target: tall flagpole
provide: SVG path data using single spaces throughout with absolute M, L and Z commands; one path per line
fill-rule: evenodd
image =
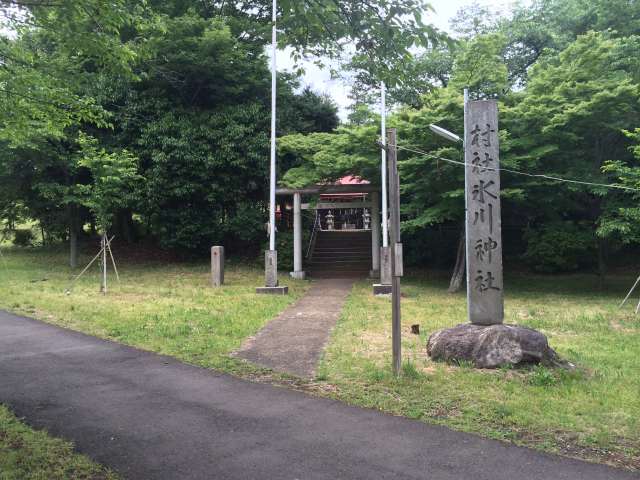
M 277 0 L 273 0 L 272 9 L 272 80 L 271 113 L 271 141 L 270 174 L 270 201 L 269 224 L 270 231 L 269 234 L 269 247 L 271 251 L 275 251 L 275 239 L 276 231 L 275 227 L 276 215 L 275 209 L 276 209 L 276 114 L 276 79 L 277 73 L 276 69 L 277 37 L 276 27 L 277 13 Z
M 386 127 L 386 88 L 383 80 L 381 83 L 381 134 L 383 147 L 382 150 L 381 166 L 382 198 L 382 225 L 383 247 L 388 247 L 388 216 L 387 207 L 388 203 L 387 196 L 387 175 L 386 146 L 387 142 Z
M 276 60 L 277 50 L 277 32 L 276 28 L 277 12 L 277 0 L 273 0 L 272 5 L 272 78 L 271 115 L 271 136 L 270 169 L 269 222 L 269 250 L 265 252 L 265 287 L 257 287 L 255 292 L 269 294 L 288 294 L 288 287 L 284 286 L 279 286 L 278 279 L 276 242 L 276 90 L 277 68 Z

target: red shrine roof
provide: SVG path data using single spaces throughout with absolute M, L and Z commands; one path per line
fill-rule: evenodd
M 353 185 L 366 184 L 370 184 L 370 182 L 359 177 L 354 176 L 350 175 L 348 175 L 338 179 L 335 183 L 334 181 L 335 184 L 344 185 Z
M 320 198 L 324 200 L 335 199 L 345 200 L 354 199 L 362 199 L 367 195 L 363 193 L 335 193 L 333 194 L 321 194 Z M 347 175 L 332 183 L 335 185 L 361 185 L 370 184 L 370 182 L 359 177 L 350 175 Z

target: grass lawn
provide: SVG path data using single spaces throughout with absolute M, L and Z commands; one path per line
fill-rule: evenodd
M 287 279 L 289 297 L 256 296 L 253 289 L 264 282 L 259 266 L 228 265 L 225 288 L 209 288 L 207 263 L 179 264 L 156 261 L 120 262 L 121 284 L 111 277 L 109 295 L 101 296 L 96 268 L 78 282 L 70 295 L 64 295 L 70 276 L 65 254 L 35 249 L 4 249 L 4 263 L 0 258 L 0 307 L 80 331 L 176 357 L 187 362 L 265 381 L 273 381 L 352 403 L 568 455 L 640 470 L 640 321 L 630 307 L 621 312 L 616 306 L 634 279 L 631 275 L 614 278 L 608 290 L 599 291 L 595 277 L 585 275 L 563 276 L 509 275 L 506 279 L 506 321 L 542 329 L 560 355 L 580 366 L 571 373 L 540 368 L 487 371 L 433 363 L 426 356 L 425 342 L 432 331 L 466 321 L 465 295 L 446 294 L 447 277 L 423 273 L 403 280 L 403 376 L 396 380 L 390 372 L 390 300 L 372 297 L 370 281 L 357 283 L 333 335 L 315 382 L 294 381 L 251 366 L 228 355 L 248 337 L 306 291 L 308 282 Z M 410 325 L 419 323 L 421 335 L 410 335 Z
M 433 331 L 463 323 L 466 318 L 466 301 L 464 293 L 453 295 L 446 293 L 448 278 L 442 276 L 425 280 L 409 278 L 403 282 L 402 322 L 403 348 L 403 376 L 397 381 L 391 373 L 391 337 L 390 300 L 372 297 L 370 281 L 357 284 L 346 306 L 319 371 L 320 378 L 338 387 L 338 397 L 349 402 L 492 437 L 569 455 L 640 469 L 640 318 L 633 315 L 633 305 L 621 311 L 616 307 L 633 281 L 632 276 L 614 278 L 607 291 L 599 291 L 596 277 L 585 275 L 557 276 L 510 275 L 506 277 L 505 321 L 535 328 L 546 334 L 552 347 L 562 356 L 579 366 L 574 373 L 539 367 L 520 369 L 477 370 L 464 365 L 454 366 L 433 362 L 426 356 L 426 340 Z M 420 335 L 411 335 L 411 324 L 420 324 Z
M 161 261 L 119 261 L 120 284 L 111 270 L 108 281 L 108 295 L 99 294 L 99 273 L 96 264 L 75 284 L 69 295 L 64 293 L 71 282 L 72 272 L 66 265 L 66 252 L 52 252 L 39 249 L 4 249 L 4 262 L 0 258 L 0 307 L 93 335 L 176 357 L 193 364 L 225 370 L 243 369 L 244 363 L 230 358 L 228 354 L 239 347 L 245 338 L 255 333 L 269 320 L 302 295 L 308 286 L 307 282 L 287 279 L 290 294 L 286 296 L 255 295 L 255 288 L 264 284 L 263 273 L 256 268 L 227 264 L 224 288 L 211 288 L 209 282 L 209 266 L 203 262 L 171 264 Z M 85 265 L 91 257 L 82 257 L 80 264 Z M 119 255 L 114 244 L 114 255 Z
M 49 437 L 45 432 L 33 430 L 22 423 L 6 408 L 0 404 L 0 479 L 5 480 L 117 480 L 117 476 L 106 469 L 94 463 L 86 457 L 75 453 L 72 444 L 62 440 Z

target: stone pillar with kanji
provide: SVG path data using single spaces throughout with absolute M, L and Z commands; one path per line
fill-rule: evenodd
M 503 323 L 504 313 L 500 189 L 498 122 L 498 109 L 497 102 L 493 100 L 467 102 L 465 110 L 465 164 L 466 241 L 468 318 L 472 324 L 491 325 Z

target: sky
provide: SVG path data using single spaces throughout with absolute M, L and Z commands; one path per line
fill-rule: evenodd
M 341 119 L 346 119 L 350 103 L 348 96 L 349 92 L 348 80 L 332 79 L 328 69 L 321 70 L 310 62 L 306 62 L 304 66 L 306 71 L 302 81 L 303 86 L 310 85 L 315 92 L 328 94 L 338 105 Z M 474 2 L 472 0 L 427 0 L 435 10 L 426 16 L 425 21 L 444 31 L 449 31 L 449 21 L 457 12 L 461 8 Z M 498 12 L 506 11 L 514 0 L 477 0 L 480 4 L 489 6 L 493 10 Z M 291 68 L 293 64 L 289 55 L 289 51 L 279 51 L 277 56 L 278 70 L 286 70 Z

